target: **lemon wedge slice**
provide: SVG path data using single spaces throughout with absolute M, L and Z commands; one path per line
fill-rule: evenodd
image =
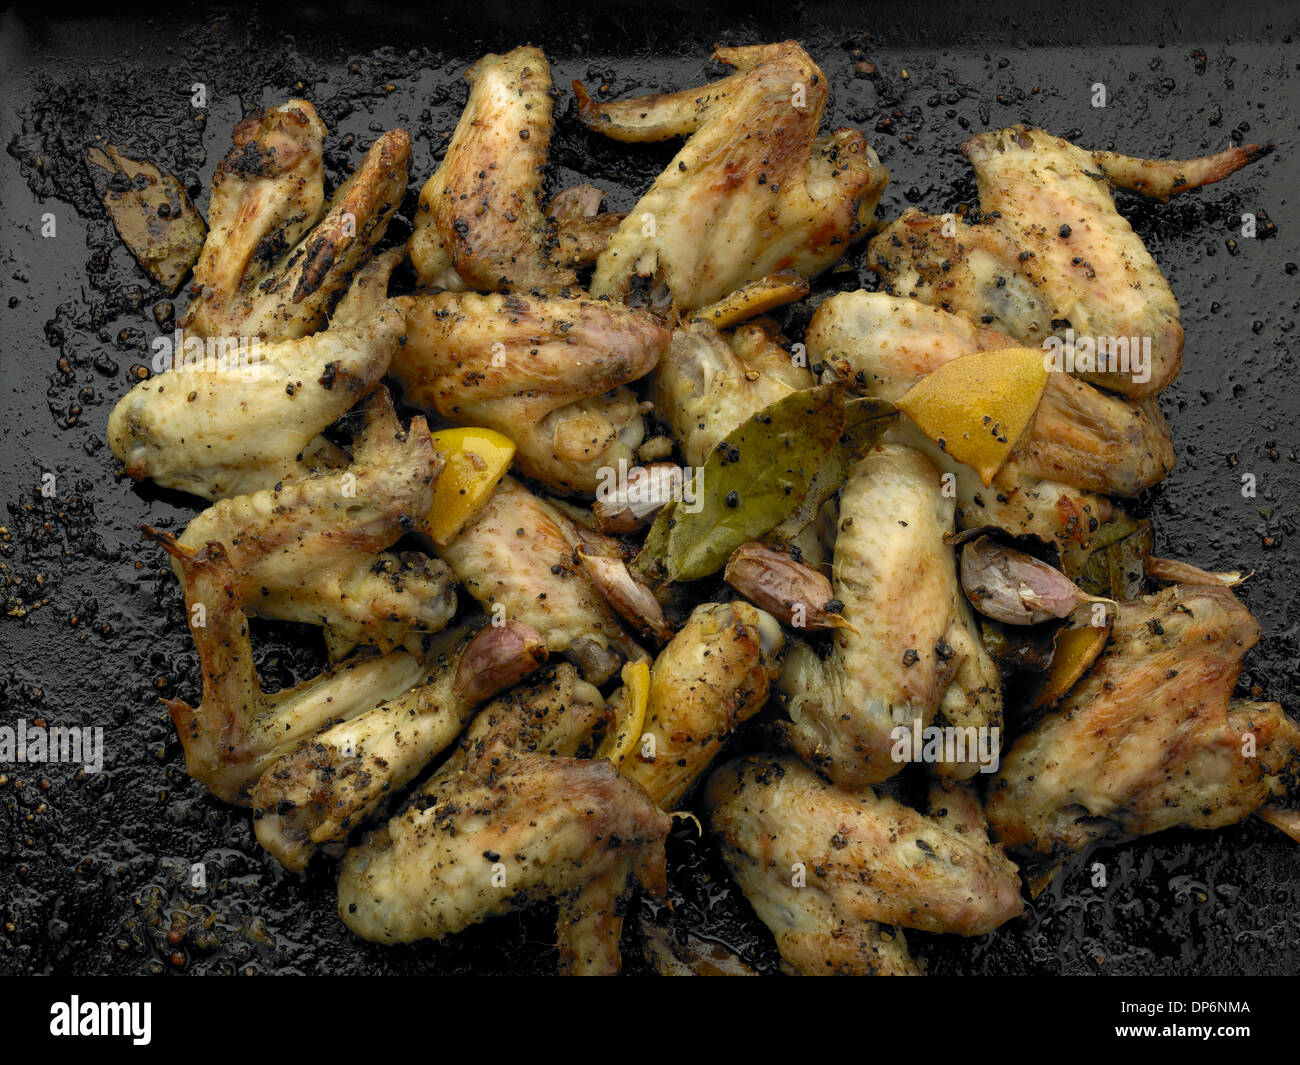
M 438 545 L 448 544 L 469 523 L 490 496 L 509 468 L 516 447 L 508 437 L 487 428 L 451 428 L 431 433 L 435 448 L 444 456 L 445 465 L 435 487 L 433 505 L 420 530 Z
M 644 726 L 650 691 L 650 670 L 648 661 L 642 659 L 627 663 L 622 670 L 623 685 L 610 700 L 614 710 L 614 718 L 596 754 L 596 758 L 606 758 L 616 766 L 621 766 L 626 757 L 639 743 Z
M 987 488 L 1030 425 L 1049 378 L 1042 350 L 1018 347 L 975 352 L 952 360 L 920 380 L 896 402 L 896 406 L 954 459 L 974 468 Z

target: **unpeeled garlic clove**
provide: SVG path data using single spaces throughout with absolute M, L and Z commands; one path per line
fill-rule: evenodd
M 816 569 L 796 560 L 789 555 L 752 541 L 736 549 L 728 561 L 723 578 L 753 604 L 767 611 L 788 626 L 808 629 L 853 628 L 845 619 L 828 608 L 834 603 L 831 582 Z
M 613 608 L 625 619 L 643 631 L 665 642 L 671 639 L 674 633 L 664 616 L 661 606 L 649 587 L 636 579 L 621 558 L 590 554 L 579 547 L 577 554 L 587 574 Z
M 536 630 L 518 621 L 508 621 L 501 626 L 489 625 L 478 632 L 466 647 L 461 657 L 453 683 L 453 691 L 458 698 L 471 705 L 479 703 L 510 687 L 539 668 L 549 657 L 544 640 Z
M 592 510 L 601 531 L 610 534 L 627 534 L 643 527 L 668 503 L 684 496 L 684 478 L 691 476 L 689 472 L 669 461 L 629 468 L 623 483 L 606 491 L 598 490 Z
M 1058 570 L 1024 553 L 1002 546 L 984 535 L 963 546 L 961 557 L 961 581 L 964 592 L 977 611 L 1005 624 L 1030 625 L 1064 617 L 1084 602 L 1114 603 L 1110 600 L 1086 594 Z

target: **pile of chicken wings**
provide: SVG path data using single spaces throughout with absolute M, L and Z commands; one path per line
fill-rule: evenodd
M 1099 596 L 1104 626 L 1078 670 L 1033 702 L 1004 650 L 1018 635 L 963 582 L 959 557 L 976 533 L 1034 553 L 1074 580 L 1111 540 L 1125 500 L 1162 480 L 1175 458 L 1157 396 L 1179 373 L 1183 335 L 1173 292 L 1111 198 L 1116 185 L 1160 200 L 1222 178 L 1261 154 L 1252 147 L 1176 164 L 1090 151 L 1024 126 L 975 135 L 962 147 L 979 183 L 978 215 L 874 217 L 889 175 L 860 131 L 820 131 L 828 80 L 800 45 L 791 42 L 716 50 L 732 73 L 696 89 L 609 101 L 574 83 L 576 117 L 591 133 L 622 142 L 677 141 L 680 149 L 628 214 L 613 213 L 590 184 L 546 194 L 548 148 L 560 95 L 538 48 L 484 56 L 468 71 L 469 99 L 401 247 L 384 237 L 412 179 L 407 131 L 380 134 L 353 175 L 326 196 L 322 120 L 299 98 L 243 120 L 212 183 L 207 232 L 182 328 L 194 338 L 256 338 L 258 357 L 236 365 L 178 366 L 139 382 L 111 413 L 109 441 L 129 474 L 207 501 L 181 533 L 147 532 L 170 555 L 201 664 L 201 702 L 167 701 L 191 774 L 221 800 L 251 808 L 259 842 L 290 870 L 338 858 L 338 915 L 357 936 L 388 943 L 443 937 L 496 915 L 541 903 L 556 904 L 560 971 L 617 972 L 630 897 L 666 894 L 665 841 L 674 817 L 693 809 L 792 972 L 918 974 L 904 929 L 980 936 L 1021 915 L 1034 878 L 1102 837 L 1228 825 L 1256 812 L 1299 839 L 1295 814 L 1278 805 L 1296 764 L 1300 730 L 1278 705 L 1233 697 L 1243 658 L 1261 634 L 1224 575 L 1149 557 L 1144 594 Z M 657 579 L 636 564 L 658 513 L 741 425 L 792 396 L 825 386 L 888 406 L 959 358 L 1035 346 L 1068 327 L 1080 334 L 1151 338 L 1146 380 L 1104 368 L 1050 375 L 1031 421 L 990 478 L 903 415 L 843 463 L 807 515 L 735 553 L 725 582 Z M 255 617 L 319 626 L 330 663 L 316 678 L 270 695 L 257 674 L 249 627 Z M 808 297 L 810 282 L 874 232 L 865 256 L 881 287 L 820 297 L 804 336 L 787 337 L 766 311 Z M 507 471 L 451 492 L 452 460 L 439 429 L 489 430 L 513 444 Z M 939 748 L 932 759 L 898 759 L 897 735 L 938 726 L 994 738 L 996 750 Z M 713 764 L 737 728 L 762 715 L 761 752 Z

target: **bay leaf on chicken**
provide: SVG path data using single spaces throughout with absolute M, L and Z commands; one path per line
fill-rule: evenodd
M 771 531 L 770 540 L 785 542 L 793 541 L 816 517 L 823 504 L 838 490 L 867 449 L 877 443 L 898 415 L 897 409 L 887 401 L 867 396 L 846 401 L 844 430 L 837 443 L 818 470 L 803 498 L 793 511 Z
M 782 521 L 802 500 L 815 475 L 843 433 L 845 422 L 844 389 L 830 384 L 794 393 L 759 411 L 731 433 L 709 454 L 700 476 L 700 505 L 693 513 L 678 504 L 660 515 L 667 529 L 666 571 L 672 581 L 704 578 L 722 567 L 736 547 L 758 538 Z M 661 543 L 662 532 L 652 527 L 647 543 Z

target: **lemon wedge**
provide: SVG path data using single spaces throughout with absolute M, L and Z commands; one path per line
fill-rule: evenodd
M 953 359 L 917 382 L 895 405 L 952 458 L 974 468 L 987 488 L 1031 423 L 1049 378 L 1042 350 L 1018 347 L 975 352 Z
M 452 428 L 432 432 L 433 446 L 444 456 L 445 465 L 435 487 L 433 506 L 420 529 L 438 545 L 446 545 L 469 523 L 492 493 L 509 468 L 516 447 L 508 437 L 487 428 Z
M 1064 628 L 1057 635 L 1053 657 L 1049 667 L 1039 680 L 1028 701 L 1029 709 L 1033 710 L 1056 702 L 1066 695 L 1093 665 L 1108 642 L 1110 634 L 1110 623 L 1103 626 L 1071 625 Z
M 596 754 L 596 758 L 606 758 L 616 766 L 621 766 L 626 757 L 639 743 L 644 726 L 650 691 L 650 670 L 648 660 L 642 659 L 625 665 L 621 674 L 623 685 L 610 700 L 614 710 L 614 718 Z

